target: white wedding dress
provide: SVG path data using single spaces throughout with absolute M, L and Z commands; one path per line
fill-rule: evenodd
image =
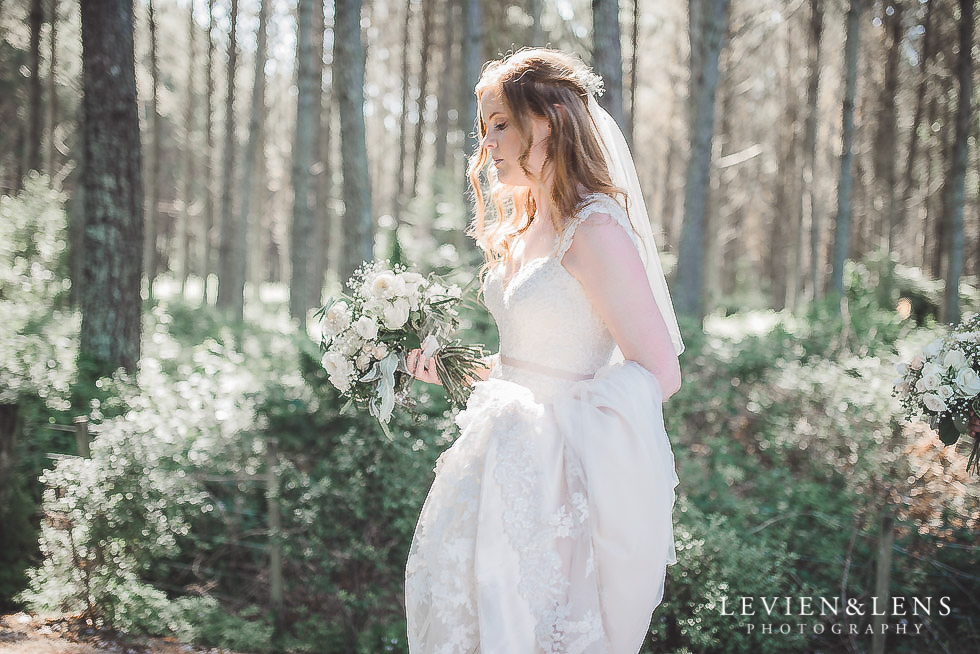
M 633 236 L 627 215 L 612 197 L 597 195 L 588 197 L 550 255 L 526 262 L 505 286 L 498 265 L 485 279 L 484 299 L 500 330 L 500 361 L 486 381 L 477 382 L 465 409 L 455 419 L 462 432 L 452 446 L 438 458 L 434 480 L 419 519 L 406 567 L 406 599 L 409 651 L 413 654 L 636 654 L 645 638 L 653 611 L 663 599 L 665 566 L 676 562 L 671 517 L 677 481 L 673 456 L 663 422 L 661 389 L 655 376 L 632 360 L 609 364 L 615 343 L 578 282 L 560 263 L 578 224 L 594 211 L 609 213 Z

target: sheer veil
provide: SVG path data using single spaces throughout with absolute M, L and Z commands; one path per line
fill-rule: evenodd
M 680 333 L 646 206 L 642 194 L 634 162 L 625 138 L 617 123 L 608 112 L 599 105 L 594 94 L 589 94 L 588 109 L 592 117 L 594 128 L 602 149 L 613 184 L 627 192 L 628 214 L 631 223 L 640 241 L 639 250 L 655 300 L 666 324 L 675 351 L 679 356 L 685 349 Z M 624 357 L 617 346 L 612 356 L 612 362 L 622 361 Z

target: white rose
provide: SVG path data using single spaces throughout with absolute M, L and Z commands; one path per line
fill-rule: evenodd
M 447 289 L 441 284 L 435 281 L 428 289 L 428 293 L 429 297 L 445 297 L 447 294 Z
M 376 276 L 371 286 L 371 295 L 375 297 L 386 299 L 405 295 L 405 280 L 390 271 L 383 271 Z
M 378 318 L 382 316 L 386 303 L 380 299 L 371 297 L 365 301 L 362 307 L 365 314 Z
M 387 346 L 383 343 L 379 343 L 372 348 L 372 353 L 374 357 L 379 360 L 384 359 L 388 355 L 389 351 Z
M 336 302 L 330 306 L 323 320 L 324 326 L 323 332 L 326 336 L 331 337 L 335 336 L 341 332 L 349 326 L 351 321 L 351 315 L 347 303 L 341 300 Z
M 946 411 L 947 407 L 945 403 L 939 395 L 931 393 L 928 393 L 922 396 L 923 404 L 931 411 L 938 413 Z
M 947 385 L 943 385 L 939 387 L 938 392 L 939 396 L 945 401 L 953 397 L 954 393 L 953 388 Z
M 336 375 L 329 375 L 329 381 L 341 392 L 347 392 L 351 385 L 351 380 L 350 376 Z
M 363 338 L 367 340 L 374 340 L 378 334 L 378 325 L 375 320 L 368 316 L 362 316 L 355 322 L 355 331 Z
M 349 376 L 352 371 L 352 367 L 350 362 L 345 356 L 338 352 L 328 352 L 321 358 L 321 364 L 330 377 L 340 377 Z
M 922 377 L 930 376 L 934 376 L 938 377 L 942 375 L 945 371 L 941 366 L 931 361 L 924 364 L 922 370 Z
M 937 391 L 941 384 L 940 377 L 935 374 L 924 374 L 920 381 L 924 390 L 929 391 Z M 917 387 L 918 389 L 918 382 Z
M 909 367 L 906 363 L 899 363 L 896 367 L 898 374 L 904 376 L 908 373 Z
M 942 348 L 943 344 L 943 339 L 936 339 L 925 347 L 923 350 L 923 355 L 927 358 L 931 358 L 937 356 L 940 352 Z
M 417 273 L 413 272 L 405 272 L 400 274 L 405 283 L 418 286 L 419 285 L 423 285 L 425 282 L 425 278 L 421 275 Z
M 965 368 L 956 376 L 955 383 L 960 396 L 967 397 L 971 397 L 980 394 L 980 376 L 972 368 Z
M 387 328 L 392 329 L 400 329 L 408 320 L 411 308 L 408 300 L 404 298 L 399 298 L 385 307 L 384 312 L 384 323 Z
M 959 350 L 955 349 L 948 352 L 943 359 L 943 366 L 946 368 L 951 368 L 959 370 L 968 366 L 967 359 L 964 353 Z
M 908 383 L 904 380 L 900 380 L 895 382 L 895 387 L 898 392 L 903 395 L 908 395 L 910 391 L 910 387 Z
M 918 354 L 912 358 L 909 364 L 909 368 L 913 370 L 918 370 L 922 368 L 924 361 L 922 355 Z
M 362 351 L 357 357 L 355 361 L 356 366 L 358 370 L 362 371 L 366 370 L 369 365 L 371 361 L 371 357 L 369 353 Z

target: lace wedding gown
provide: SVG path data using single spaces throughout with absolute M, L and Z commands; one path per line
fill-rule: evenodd
M 578 282 L 560 263 L 578 225 L 594 211 L 609 213 L 633 236 L 626 214 L 613 198 L 593 195 L 579 209 L 551 255 L 528 261 L 504 284 L 498 265 L 485 278 L 484 299 L 500 330 L 500 359 L 487 380 L 476 384 L 465 409 L 456 416 L 461 436 L 437 459 L 436 475 L 419 519 L 405 570 L 409 649 L 414 654 L 635 654 L 642 645 L 653 611 L 663 598 L 665 566 L 676 562 L 671 517 L 677 481 L 672 451 L 663 425 L 661 389 L 655 376 L 632 360 L 609 364 L 615 343 Z

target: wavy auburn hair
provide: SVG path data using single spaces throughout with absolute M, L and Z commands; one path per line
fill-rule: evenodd
M 601 193 L 617 197 L 626 205 L 626 192 L 613 185 L 594 127 L 594 121 L 587 108 L 590 93 L 582 86 L 595 77 L 581 60 L 572 55 L 552 49 L 529 48 L 487 63 L 475 88 L 478 103 L 487 90 L 495 91 L 510 113 L 510 122 L 520 134 L 523 146 L 518 162 L 526 176 L 533 181 L 538 177 L 527 168 L 532 142 L 530 120 L 532 116 L 545 119 L 550 127 L 541 179 L 549 172 L 553 174 L 549 196 L 554 210 L 549 213 L 556 231 L 559 235 L 586 194 Z M 497 263 L 506 263 L 511 259 L 514 240 L 529 227 L 537 214 L 537 208 L 528 187 L 511 186 L 500 183 L 492 166 L 487 172 L 490 200 L 484 197 L 480 176 L 490 158 L 484 144 L 488 127 L 478 108 L 479 146 L 469 160 L 468 173 L 475 195 L 475 215 L 466 231 L 485 252 L 484 272 Z M 488 210 L 495 214 L 494 219 L 487 221 Z

